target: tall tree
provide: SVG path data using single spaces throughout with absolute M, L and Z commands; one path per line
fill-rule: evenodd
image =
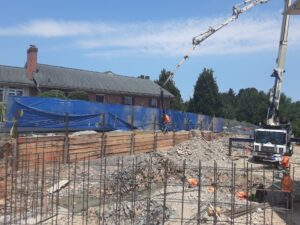
M 214 116 L 219 116 L 221 111 L 221 101 L 219 93 L 219 90 L 216 81 L 213 76 L 213 70 L 204 68 L 201 74 L 200 73 L 198 79 L 194 88 L 194 92 L 189 109 L 194 112 Z
M 183 110 L 183 102 L 180 91 L 176 86 L 174 81 L 173 80 L 169 80 L 165 86 L 163 87 L 172 94 L 175 96 L 174 100 L 172 103 L 171 108 L 175 110 Z M 164 69 L 160 72 L 159 79 L 155 81 L 158 85 L 162 86 L 167 79 L 171 74 L 171 72 Z
M 258 124 L 266 119 L 269 102 L 268 97 L 263 91 L 257 91 L 257 89 L 253 88 L 247 88 L 245 89 L 241 89 L 238 94 L 237 97 L 237 113 L 236 113 L 238 121 L 246 121 L 250 122 L 254 124 Z
M 233 90 L 233 89 L 230 88 L 227 93 L 222 93 L 220 94 L 221 98 L 222 106 L 221 113 L 220 117 L 221 116 L 228 119 L 235 119 L 236 117 L 236 96 Z

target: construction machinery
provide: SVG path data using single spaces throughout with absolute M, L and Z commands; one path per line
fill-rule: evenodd
M 255 130 L 254 132 L 253 149 L 252 154 L 254 159 L 261 159 L 265 161 L 276 162 L 281 161 L 283 155 L 287 155 L 291 156 L 293 153 L 293 143 L 299 139 L 293 137 L 291 124 L 290 124 L 289 120 L 279 115 L 279 107 L 280 99 L 282 91 L 282 86 L 285 70 L 285 62 L 287 50 L 288 37 L 290 14 L 289 16 L 288 11 L 291 7 L 291 0 L 284 0 L 284 10 L 281 31 L 278 54 L 277 61 L 277 65 L 273 72 L 271 76 L 275 79 L 274 85 L 270 92 L 270 103 L 267 114 L 266 120 L 262 124 L 261 128 Z M 298 2 L 296 2 L 292 5 L 294 5 Z
M 278 54 L 277 61 L 277 65 L 271 76 L 275 78 L 275 82 L 270 92 L 270 104 L 268 110 L 266 119 L 262 124 L 262 126 L 254 131 L 254 138 L 245 139 L 237 138 L 231 138 L 229 146 L 231 154 L 231 150 L 232 142 L 248 142 L 253 143 L 253 148 L 252 153 L 254 159 L 262 159 L 266 161 L 279 162 L 283 155 L 293 155 L 293 142 L 299 142 L 300 138 L 294 138 L 292 134 L 292 128 L 289 121 L 279 115 L 279 104 L 282 91 L 282 82 L 283 84 L 285 62 L 287 50 L 288 36 L 290 14 L 300 14 L 300 0 L 295 1 L 292 5 L 291 0 L 284 0 L 284 10 L 281 31 Z M 244 2 L 233 7 L 232 17 L 230 17 L 221 24 L 215 27 L 209 27 L 209 29 L 203 33 L 193 38 L 192 47 L 189 53 L 185 55 L 182 60 L 178 63 L 172 73 L 166 80 L 162 86 L 162 89 L 174 75 L 184 62 L 189 58 L 189 54 L 199 45 L 205 40 L 219 30 L 237 19 L 241 13 L 243 13 L 259 4 L 267 3 L 270 0 L 245 0 Z M 163 88 L 162 90 L 162 101 L 163 99 Z
M 284 0 L 284 8 L 278 54 L 277 61 L 277 65 L 271 76 L 274 77 L 275 81 L 270 93 L 270 104 L 268 109 L 267 116 L 261 127 L 254 130 L 253 138 L 246 139 L 244 138 L 231 138 L 229 141 L 229 154 L 231 154 L 231 150 L 232 142 L 248 142 L 253 144 L 253 149 L 252 153 L 254 161 L 258 159 L 275 163 L 279 163 L 284 155 L 292 156 L 293 152 L 293 142 L 300 142 L 300 138 L 293 137 L 292 131 L 292 127 L 289 120 L 279 115 L 279 106 L 282 90 L 282 86 L 285 70 L 285 62 L 287 50 L 288 37 L 290 14 L 293 15 L 300 14 L 300 0 L 295 1 L 292 5 L 291 0 Z

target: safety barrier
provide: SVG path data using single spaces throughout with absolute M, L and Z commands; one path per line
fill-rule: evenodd
M 87 101 L 73 100 L 68 100 L 53 98 L 29 97 L 10 97 L 8 101 L 7 112 L 7 121 L 4 126 L 9 129 L 17 122 L 18 132 L 26 131 L 35 132 L 42 131 L 49 132 L 67 130 L 73 131 L 78 130 L 95 130 L 99 131 L 116 130 L 158 130 L 162 129 L 171 130 L 188 130 L 195 129 L 210 130 L 216 132 L 221 132 L 223 125 L 223 118 L 214 118 L 209 116 L 171 110 L 166 110 L 166 112 L 171 118 L 171 123 L 167 125 L 163 124 L 161 119 L 162 113 L 162 109 L 115 104 L 96 103 Z

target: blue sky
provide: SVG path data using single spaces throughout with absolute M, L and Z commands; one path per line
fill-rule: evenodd
M 149 1 L 133 0 L 123 1 L 119 0 L 101 1 L 58 0 L 46 1 L 35 0 L 21 1 L 1 1 L 2 9 L 0 16 L 0 65 L 24 66 L 26 58 L 26 50 L 30 44 L 35 44 L 39 48 L 38 59 L 39 63 L 97 71 L 112 71 L 118 74 L 131 76 L 148 75 L 154 80 L 158 78 L 159 74 L 162 69 L 172 70 L 191 46 L 191 42 L 193 37 L 207 30 L 208 26 L 215 26 L 231 15 L 232 6 L 241 1 L 235 0 L 189 0 L 185 1 L 169 0 L 160 1 L 156 0 Z M 274 82 L 270 75 L 275 67 L 281 24 L 283 0 L 270 0 L 268 4 L 260 5 L 240 16 L 238 20 L 217 33 L 202 44 L 196 50 L 175 76 L 174 80 L 185 100 L 192 96 L 195 82 L 204 67 L 213 69 L 220 91 L 224 92 L 233 87 L 236 93 L 240 88 L 254 87 L 260 90 L 268 91 Z M 282 90 L 294 101 L 300 100 L 300 94 L 298 90 L 300 81 L 299 70 L 300 42 L 300 16 L 293 16 L 291 20 L 288 55 L 286 62 L 286 74 Z

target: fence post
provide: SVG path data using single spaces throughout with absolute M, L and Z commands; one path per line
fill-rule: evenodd
M 102 133 L 101 138 L 101 147 L 100 158 L 103 158 L 104 146 L 104 137 L 105 133 L 104 132 L 105 118 L 105 114 L 103 113 L 100 114 L 101 122 Z
M 175 134 L 174 123 L 174 119 L 172 122 L 173 133 L 172 138 L 173 136 L 173 148 L 175 145 Z
M 65 118 L 65 134 L 64 147 L 63 158 L 63 162 L 66 163 L 69 161 L 69 114 L 67 111 Z
M 173 129 L 173 148 L 176 144 L 176 133 Z
M 12 136 L 13 140 L 13 153 L 12 151 L 13 157 L 13 168 L 16 172 L 18 169 L 19 154 L 18 141 L 19 135 L 18 128 L 18 124 L 21 113 L 20 111 L 17 111 L 14 119 L 12 128 L 10 134 Z
M 134 120 L 134 116 L 132 111 L 131 118 L 131 122 L 130 120 L 131 124 L 130 122 L 131 130 L 133 130 Z
M 18 139 L 18 134 L 17 136 L 14 140 L 13 145 L 13 161 L 14 163 L 13 162 L 14 171 L 18 171 L 19 163 L 19 154 Z
M 153 148 L 153 151 L 156 152 L 157 150 L 157 133 L 155 130 L 153 134 L 154 134 Z
M 131 155 L 134 154 L 135 150 L 134 148 L 135 144 L 135 134 L 133 131 L 131 134 L 131 140 L 130 153 Z
M 230 137 L 229 142 L 229 156 L 231 156 L 232 152 L 232 139 Z

